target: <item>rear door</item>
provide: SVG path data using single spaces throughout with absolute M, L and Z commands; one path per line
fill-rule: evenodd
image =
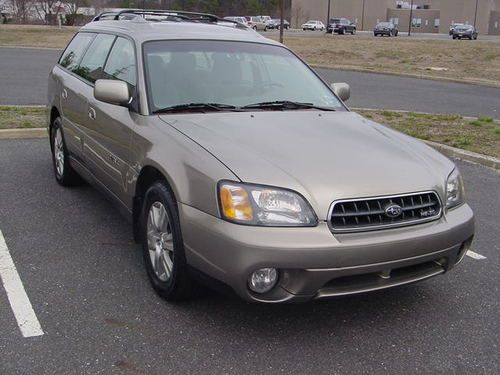
M 61 91 L 59 95 L 62 121 L 63 125 L 63 132 L 67 149 L 71 156 L 81 162 L 83 161 L 83 126 L 86 116 L 87 99 L 86 98 L 90 91 L 88 85 L 81 81 L 75 72 L 77 71 L 81 60 L 96 34 L 92 33 L 79 33 L 73 39 L 64 52 L 59 62 L 58 69 L 54 69 L 54 77 L 58 82 L 57 89 Z

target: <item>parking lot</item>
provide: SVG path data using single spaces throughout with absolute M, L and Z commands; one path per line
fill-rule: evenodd
M 23 337 L 4 289 L 0 287 L 0 374 L 179 374 L 322 373 L 380 374 L 422 373 L 445 374 L 497 374 L 500 370 L 498 358 L 500 325 L 499 276 L 500 233 L 498 227 L 500 186 L 498 173 L 482 167 L 458 162 L 465 179 L 468 200 L 477 215 L 477 231 L 472 250 L 482 256 L 468 257 L 451 273 L 417 284 L 386 291 L 300 305 L 273 306 L 250 304 L 203 289 L 194 301 L 169 305 L 154 294 L 147 280 L 140 251 L 133 243 L 129 225 L 99 192 L 88 186 L 71 189 L 63 189 L 54 181 L 47 140 L 0 141 L 0 228 L 43 333 L 39 336 Z
M 436 33 L 417 33 L 413 32 L 409 37 L 407 32 L 400 31 L 397 38 L 417 40 L 448 40 L 454 43 L 459 43 L 463 41 L 453 40 L 448 34 Z M 322 37 L 326 33 L 323 31 L 304 31 L 301 29 L 291 29 L 285 31 L 285 35 L 301 37 Z M 334 37 L 339 38 L 374 38 L 372 31 L 361 31 L 357 30 L 356 35 L 341 35 L 335 34 Z M 492 35 L 485 35 L 479 34 L 478 40 L 495 43 L 500 43 L 500 36 Z M 265 32 L 260 32 L 265 36 L 276 36 L 279 34 L 279 30 L 269 30 Z

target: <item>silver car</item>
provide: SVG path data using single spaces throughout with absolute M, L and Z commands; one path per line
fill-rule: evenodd
M 131 222 L 135 239 L 142 247 L 147 273 L 156 292 L 170 301 L 189 297 L 199 281 L 251 301 L 271 303 L 308 300 L 378 290 L 423 280 L 450 271 L 468 252 L 474 233 L 473 213 L 464 200 L 464 190 L 459 171 L 451 161 L 419 141 L 352 113 L 343 102 L 351 95 L 347 84 L 328 85 L 289 49 L 242 26 L 230 27 L 213 15 L 154 11 L 151 15 L 131 10 L 89 23 L 72 40 L 51 72 L 49 82 L 49 129 L 55 177 L 62 186 L 72 186 L 86 180 L 104 192 Z

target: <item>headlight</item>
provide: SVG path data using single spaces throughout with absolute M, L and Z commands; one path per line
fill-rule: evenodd
M 464 189 L 463 182 L 462 178 L 458 169 L 454 169 L 448 178 L 446 188 L 446 205 L 448 209 L 456 207 L 464 203 Z
M 259 226 L 287 226 L 291 227 L 300 226 L 317 226 L 318 220 L 313 210 L 303 197 L 297 193 L 289 190 L 271 187 L 222 181 L 219 185 L 218 192 L 221 214 L 224 219 L 235 223 Z

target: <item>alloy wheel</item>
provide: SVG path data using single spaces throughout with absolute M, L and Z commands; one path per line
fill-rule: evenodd
M 64 143 L 61 131 L 58 127 L 55 132 L 54 141 L 54 159 L 57 173 L 59 176 L 63 176 L 65 163 L 64 148 Z
M 157 201 L 151 205 L 148 215 L 147 224 L 147 240 L 150 258 L 152 267 L 158 279 L 164 282 L 170 279 L 172 275 L 174 262 L 174 248 L 172 231 L 169 218 L 165 207 L 162 203 Z

